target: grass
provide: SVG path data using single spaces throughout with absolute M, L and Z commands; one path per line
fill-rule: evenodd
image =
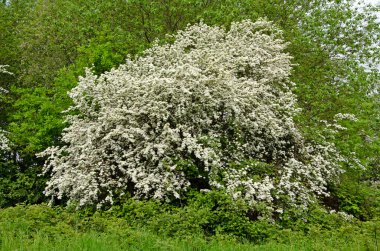
M 219 240 L 215 239 L 208 241 L 201 238 L 193 237 L 186 239 L 182 239 L 164 238 L 148 232 L 139 230 L 124 229 L 122 234 L 118 233 L 103 233 L 91 232 L 66 236 L 55 236 L 54 238 L 38 233 L 31 238 L 27 236 L 3 236 L 1 239 L 1 250 L 29 250 L 27 251 L 54 250 L 60 251 L 69 250 L 86 250 L 90 251 L 113 250 L 194 250 L 210 250 L 217 251 L 221 250 L 232 251 L 259 250 L 357 250 L 377 250 L 375 246 L 361 241 L 337 242 L 334 238 L 330 239 L 295 239 L 288 243 L 280 243 L 273 241 L 260 245 L 256 245 L 247 243 L 236 243 L 235 241 L 226 239 Z
M 90 216 L 84 216 L 77 212 L 69 212 L 61 208 L 53 209 L 43 205 L 19 206 L 0 210 L 0 250 L 26 250 L 30 251 L 39 250 L 59 251 L 70 250 L 87 250 L 91 251 L 104 250 L 207 250 L 217 251 L 278 250 L 380 250 L 376 241 L 379 235 L 378 222 L 368 222 L 361 225 L 347 225 L 338 229 L 326 230 L 311 226 L 308 233 L 283 229 L 264 241 L 254 243 L 242 240 L 236 237 L 223 234 L 207 237 L 197 234 L 192 234 L 170 237 L 158 233 L 146 227 L 139 227 L 124 219 L 110 216 L 97 214 Z

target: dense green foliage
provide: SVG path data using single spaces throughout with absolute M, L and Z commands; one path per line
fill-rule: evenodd
M 349 161 L 341 166 L 347 171 L 341 175 L 339 183 L 329 186 L 330 197 L 320 197 L 320 206 L 308 216 L 312 224 L 299 220 L 294 223 L 294 218 L 301 219 L 298 212 L 290 211 L 287 219 L 274 219 L 279 226 L 255 221 L 254 213 L 229 201 L 221 195 L 190 195 L 188 201 L 162 205 L 155 202 L 119 201 L 111 215 L 87 218 L 77 213 L 59 212 L 60 208 L 50 209 L 44 206 L 19 207 L 0 210 L 1 248 L 10 249 L 12 243 L 19 241 L 20 249 L 49 247 L 48 241 L 55 238 L 63 248 L 77 238 L 77 245 L 115 245 L 115 236 L 109 235 L 112 230 L 123 236 L 132 235 L 124 240 L 137 249 L 154 240 L 156 246 L 176 250 L 190 243 L 161 238 L 198 234 L 194 249 L 221 249 L 217 241 L 227 249 L 228 236 L 243 237 L 256 243 L 261 238 L 275 239 L 281 235 L 280 243 L 303 245 L 316 249 L 327 250 L 341 244 L 342 238 L 361 236 L 353 246 L 373 248 L 373 220 L 380 217 L 380 141 L 378 133 L 380 129 L 379 77 L 380 47 L 380 25 L 374 14 L 380 7 L 364 7 L 359 11 L 354 9 L 353 0 L 315 0 L 311 1 L 255 0 L 118 0 L 114 1 L 62 0 L 10 0 L 0 2 L 0 65 L 9 65 L 8 70 L 14 74 L 0 74 L 0 87 L 8 91 L 0 94 L 0 130 L 6 132 L 10 149 L 0 152 L 0 209 L 21 203 L 34 204 L 49 201 L 42 193 L 49 175 L 40 176 L 45 159 L 37 158 L 36 154 L 51 146 L 61 146 L 61 132 L 66 126 L 63 112 L 73 103 L 67 94 L 77 83 L 85 68 L 90 66 L 95 74 L 101 74 L 123 63 L 127 55 L 140 55 L 157 39 L 162 43 L 172 43 L 172 39 L 166 36 L 201 20 L 208 25 L 230 26 L 231 22 L 266 17 L 281 29 L 294 65 L 291 80 L 296 84 L 295 91 L 301 112 L 297 119 L 297 127 L 308 139 L 318 142 L 326 140 L 334 144 Z M 326 129 L 326 124 L 333 124 L 337 113 L 352 113 L 357 118 L 356 122 L 343 122 L 345 129 L 336 134 Z M 365 222 L 344 223 L 334 226 L 329 221 L 340 222 L 335 214 L 317 213 L 320 207 L 348 213 Z M 221 233 L 224 239 L 205 244 L 204 237 Z M 153 234 L 133 229 L 145 223 Z M 88 231 L 97 219 L 102 229 L 93 232 Z M 313 234 L 318 234 L 322 246 L 311 241 Z M 18 219 L 12 226 L 3 220 L 8 217 Z M 321 230 L 335 230 L 332 238 L 324 238 L 330 234 Z M 79 225 L 87 221 L 89 225 L 80 231 Z M 282 249 L 282 244 L 274 243 L 272 247 Z M 138 243 L 137 238 L 145 238 L 146 243 Z M 126 218 L 128 223 L 122 222 L 120 218 Z M 102 244 L 95 238 L 101 236 Z M 243 250 L 253 248 L 242 246 Z
M 231 208 L 231 204 L 219 195 L 201 196 L 193 200 L 187 207 L 179 208 L 174 208 L 168 205 L 164 206 L 156 202 L 127 201 L 119 208 L 109 211 L 95 214 L 88 210 L 74 211 L 68 209 L 64 210 L 60 207 L 52 208 L 45 205 L 19 206 L 0 210 L 0 250 L 146 250 L 280 250 L 336 250 L 337 246 L 341 250 L 376 250 L 378 246 L 380 230 L 378 221 L 364 222 L 347 222 L 336 215 L 327 214 L 318 208 L 313 209 L 304 218 L 297 221 L 286 221 L 276 224 L 260 221 L 252 221 L 241 215 L 236 207 Z M 217 199 L 218 206 L 217 210 L 210 210 L 210 206 L 216 203 Z M 216 235 L 208 235 L 212 230 L 217 231 Z M 305 225 L 306 220 L 310 221 Z

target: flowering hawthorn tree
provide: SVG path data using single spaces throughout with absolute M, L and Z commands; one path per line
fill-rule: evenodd
M 283 52 L 286 46 L 279 31 L 268 21 L 260 20 L 256 22 L 246 21 L 233 23 L 228 31 L 201 23 L 191 26 L 175 35 L 173 44 L 155 45 L 139 58 L 127 59 L 127 63 L 97 77 L 89 70 L 69 94 L 75 105 L 69 109 L 76 114 L 68 116 L 69 127 L 65 129 L 62 139 L 66 146 L 49 148 L 40 155 L 48 157 L 44 168 L 45 173 L 51 171 L 51 178 L 46 187 L 45 195 L 60 198 L 65 197 L 82 205 L 112 203 L 116 196 L 128 191 L 136 197 L 170 200 L 181 197 L 188 188 L 205 189 L 222 189 L 237 199 L 243 199 L 252 206 L 264 205 L 271 210 L 281 211 L 285 205 L 306 205 L 317 195 L 328 195 L 326 186 L 339 172 L 339 155 L 329 143 L 321 145 L 306 143 L 292 118 L 300 111 L 296 107 L 296 97 L 291 91 L 292 83 L 288 80 L 291 68 L 290 56 Z

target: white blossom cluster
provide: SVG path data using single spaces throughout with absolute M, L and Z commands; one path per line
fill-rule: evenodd
M 6 132 L 4 130 L 0 129 L 0 151 L 10 150 L 9 149 L 9 142 L 6 136 L 5 137 Z M 9 66 L 5 65 L 0 65 L 0 73 L 11 74 L 12 76 L 12 73 L 6 70 L 8 69 L 5 69 Z M 0 87 L 0 100 L 2 94 L 7 92 L 8 91 Z
M 0 151 L 4 151 L 9 150 L 9 143 L 8 139 L 5 135 L 5 131 L 4 131 L 0 129 Z
M 69 93 L 75 105 L 69 109 L 77 113 L 68 117 L 69 127 L 64 131 L 62 139 L 66 146 L 49 148 L 40 155 L 48 157 L 44 170 L 52 174 L 45 191 L 46 195 L 59 198 L 65 197 L 82 205 L 112 203 L 114 198 L 129 190 L 134 196 L 170 200 L 181 197 L 185 191 L 191 187 L 202 189 L 223 189 L 234 197 L 246 200 L 251 205 L 264 202 L 270 209 L 281 211 L 284 205 L 306 205 L 316 195 L 327 195 L 326 185 L 339 171 L 337 160 L 338 155 L 332 145 L 313 145 L 305 143 L 292 118 L 298 113 L 295 96 L 291 91 L 292 83 L 288 80 L 291 68 L 290 56 L 282 51 L 287 47 L 281 38 L 281 33 L 268 21 L 260 20 L 254 23 L 250 21 L 234 22 L 228 31 L 201 23 L 191 26 L 175 35 L 173 44 L 155 45 L 139 58 L 127 60 L 126 64 L 96 77 L 88 69 L 85 77 L 81 78 L 77 87 Z
M 8 66 L 9 68 L 9 65 L 0 65 L 0 73 L 5 73 L 6 74 L 13 75 L 13 73 L 9 72 L 7 69 Z
M 338 212 L 335 210 L 330 210 L 329 213 L 331 214 L 335 214 L 337 215 L 342 219 L 346 221 L 352 221 L 354 218 L 354 216 L 346 213 L 347 212 L 339 211 Z

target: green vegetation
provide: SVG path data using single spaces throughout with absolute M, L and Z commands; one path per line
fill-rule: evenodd
M 0 3 L 0 249 L 11 250 L 263 250 L 380 250 L 380 104 L 379 100 L 380 26 L 375 13 L 380 11 L 380 6 L 364 6 L 356 8 L 356 0 L 314 0 L 310 1 L 290 0 L 113 0 L 7 0 Z M 64 118 L 79 111 L 64 112 L 74 103 L 67 93 L 78 85 L 79 77 L 85 75 L 85 68 L 90 67 L 93 74 L 100 75 L 124 63 L 128 55 L 132 58 L 140 56 L 157 41 L 161 44 L 174 44 L 173 36 L 166 36 L 200 22 L 230 29 L 231 23 L 248 19 L 254 21 L 267 17 L 282 33 L 278 34 L 288 44 L 285 52 L 289 53 L 293 67 L 289 80 L 296 85 L 291 89 L 297 99 L 296 107 L 301 109 L 294 119 L 295 126 L 307 143 L 333 146 L 342 157 L 338 164 L 343 171 L 336 180 L 326 182 L 328 196 L 317 194 L 308 209 L 286 206 L 284 212 L 274 212 L 268 217 L 261 218 L 260 212 L 267 210 L 267 203 L 259 204 L 252 208 L 238 199 L 233 200 L 221 191 L 204 192 L 204 184 L 198 178 L 201 165 L 194 156 L 177 160 L 178 168 L 195 179 L 194 185 L 181 198 L 169 201 L 133 200 L 133 182 L 128 184 L 128 191 L 117 191 L 114 203 L 97 210 L 94 204 L 76 211 L 76 204 L 66 205 L 67 197 L 52 200 L 42 194 L 52 173 L 41 174 L 47 158 L 36 156 L 49 147 L 64 147 L 67 141 L 62 140 L 62 133 L 71 123 Z M 239 159 L 242 167 L 250 165 L 256 167 L 251 173 L 257 180 L 272 174 L 283 164 L 283 160 Z M 199 142 L 210 147 L 219 143 L 203 137 Z M 310 160 L 300 154 L 294 157 L 306 165 Z M 339 116 L 347 116 L 352 113 L 354 119 L 338 121 Z M 285 195 L 272 203 L 279 205 L 288 199 Z M 228 155 L 231 150 L 220 144 L 218 149 Z M 300 150 L 300 145 L 290 143 L 290 149 Z M 236 169 L 241 167 L 235 163 L 228 163 Z M 52 207 L 45 206 L 50 200 Z
M 260 221 L 247 223 L 252 225 L 254 239 L 243 238 L 232 234 L 220 224 L 218 234 L 208 236 L 206 228 L 202 232 L 194 231 L 197 225 L 203 225 L 205 221 L 194 224 L 194 219 L 198 217 L 202 219 L 207 211 L 194 211 L 194 205 L 180 209 L 161 209 L 153 202 L 143 202 L 129 201 L 124 204 L 125 210 L 90 213 L 86 211 L 80 211 L 64 210 L 59 207 L 53 208 L 43 205 L 26 206 L 24 205 L 0 210 L 0 250 L 7 250 L 150 250 L 273 250 L 377 250 L 378 246 L 380 230 L 378 221 L 364 222 L 346 222 L 335 215 L 326 215 L 326 219 L 316 217 L 321 215 L 320 211 L 310 212 L 308 217 L 312 222 L 308 223 L 306 229 L 304 223 L 294 222 L 286 228 L 279 225 Z M 178 227 L 188 226 L 180 231 Z

